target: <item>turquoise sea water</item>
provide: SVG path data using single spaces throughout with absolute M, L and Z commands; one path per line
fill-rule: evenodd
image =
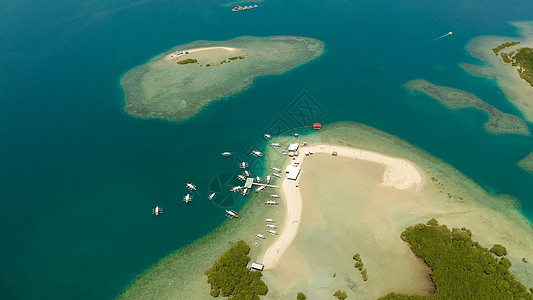
M 532 18 L 533 5 L 531 1 L 347 1 L 266 1 L 257 9 L 237 14 L 215 1 L 65 1 L 7 1 L 0 2 L 0 225 L 0 299 L 99 299 L 114 297 L 140 272 L 170 252 L 204 235 L 224 220 L 224 208 L 205 201 L 210 181 L 218 174 L 237 172 L 236 160 L 219 157 L 221 151 L 240 151 L 253 143 L 264 145 L 261 134 L 273 124 L 299 125 L 297 109 L 305 110 L 297 98 L 305 90 L 320 109 L 311 119 L 326 122 L 350 120 L 364 123 L 398 136 L 450 163 L 493 193 L 506 193 L 517 197 L 522 204 L 524 214 L 533 220 L 533 177 L 513 165 L 533 149 L 533 137 L 488 135 L 483 128 L 484 116 L 474 111 L 452 112 L 425 98 L 409 96 L 400 86 L 408 80 L 422 78 L 437 84 L 466 90 L 506 112 L 520 115 L 491 80 L 471 77 L 458 67 L 458 62 L 477 62 L 467 54 L 464 46 L 473 37 L 484 34 L 513 35 L 515 30 L 505 22 Z M 121 74 L 173 46 L 196 40 L 227 40 L 242 35 L 298 35 L 316 38 L 326 42 L 326 52 L 323 56 L 286 74 L 259 78 L 252 88 L 208 107 L 192 120 L 182 123 L 135 119 L 122 112 L 123 97 L 119 84 Z M 191 181 L 198 185 L 200 193 L 187 208 L 180 199 L 186 192 L 184 184 Z M 157 204 L 166 210 L 161 218 L 152 217 L 151 210 Z M 452 30 L 453 36 L 429 42 Z

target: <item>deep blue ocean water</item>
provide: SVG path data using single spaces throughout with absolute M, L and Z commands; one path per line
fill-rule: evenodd
M 408 80 L 423 78 L 438 84 L 466 90 L 506 112 L 521 115 L 505 98 L 493 81 L 469 76 L 457 66 L 459 62 L 476 62 L 465 50 L 466 43 L 473 37 L 486 34 L 513 35 L 514 30 L 507 21 L 533 19 L 533 2 L 527 0 L 431 1 L 279 1 L 267 0 L 257 9 L 237 14 L 217 1 L 127 1 L 5 0 L 0 3 L 0 274 L 0 299 L 99 299 L 114 297 L 138 274 L 170 252 L 206 234 L 224 220 L 223 208 L 204 201 L 210 180 L 217 174 L 236 171 L 236 160 L 221 160 L 219 153 L 226 150 L 238 152 L 255 142 L 264 145 L 259 136 L 277 120 L 296 125 L 287 110 L 304 90 L 323 111 L 314 118 L 324 122 L 347 120 L 361 122 L 398 136 L 448 162 L 493 193 L 507 193 L 521 200 L 525 216 L 533 219 L 533 177 L 513 165 L 533 149 L 533 138 L 509 135 L 497 136 L 487 134 L 482 127 L 486 117 L 474 111 L 451 112 L 426 98 L 409 96 L 400 86 Z M 197 40 L 224 40 L 243 35 L 298 35 L 317 38 L 326 43 L 326 53 L 318 59 L 285 74 L 261 78 L 248 90 L 210 106 L 192 120 L 181 123 L 131 118 L 122 111 L 123 97 L 118 78 L 125 72 L 174 46 Z M 201 197 L 186 207 L 181 203 L 185 181 L 198 184 Z M 150 213 L 155 204 L 165 208 L 164 216 L 156 219 Z M 452 30 L 453 36 L 429 42 Z

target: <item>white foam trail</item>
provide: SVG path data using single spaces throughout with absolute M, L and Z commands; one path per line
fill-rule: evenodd
M 449 36 L 453 34 L 453 32 L 448 32 L 448 33 L 443 35 L 429 41 L 432 42 L 438 40 L 445 37 Z

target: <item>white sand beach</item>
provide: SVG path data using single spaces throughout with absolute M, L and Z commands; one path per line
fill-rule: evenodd
M 336 151 L 338 157 L 339 156 L 376 163 L 385 166 L 385 170 L 383 174 L 383 181 L 381 185 L 397 189 L 405 190 L 413 186 L 418 190 L 421 186 L 422 180 L 420 173 L 412 163 L 402 159 L 390 157 L 377 153 L 354 148 L 321 144 L 302 148 L 295 160 L 300 161 L 300 168 L 304 163 L 306 156 L 303 151 L 311 151 L 315 153 L 326 153 L 331 154 Z M 281 257 L 288 248 L 296 236 L 300 227 L 302 212 L 302 198 L 299 187 L 299 181 L 290 180 L 285 177 L 281 184 L 281 189 L 286 205 L 285 225 L 279 237 L 266 251 L 260 261 L 265 265 L 265 269 L 269 269 L 274 268 Z

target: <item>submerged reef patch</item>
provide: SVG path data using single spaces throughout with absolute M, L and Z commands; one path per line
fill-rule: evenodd
M 458 110 L 468 108 L 474 108 L 487 114 L 489 118 L 484 126 L 487 132 L 494 134 L 511 134 L 530 135 L 530 131 L 526 124 L 526 122 L 519 117 L 514 115 L 502 112 L 493 106 L 485 102 L 473 94 L 462 90 L 436 85 L 426 80 L 418 79 L 410 81 L 405 84 L 406 89 L 414 93 L 419 92 L 423 93 L 436 100 L 441 104 L 451 110 Z
M 321 41 L 311 38 L 288 36 L 275 36 L 271 37 L 241 37 L 226 41 L 199 41 L 184 45 L 178 46 L 125 73 L 121 80 L 121 85 L 125 94 L 125 110 L 128 114 L 139 117 L 158 118 L 177 121 L 189 119 L 195 115 L 203 108 L 215 100 L 235 94 L 249 87 L 254 79 L 260 76 L 283 73 L 317 57 L 323 53 L 324 45 Z

